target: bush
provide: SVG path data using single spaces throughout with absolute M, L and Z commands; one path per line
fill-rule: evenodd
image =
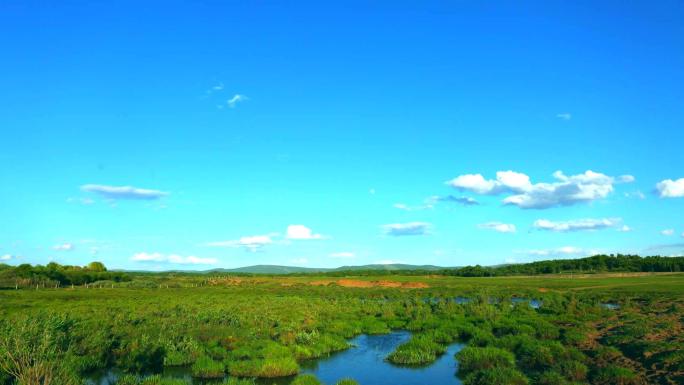
M 455 355 L 459 363 L 459 375 L 464 376 L 477 371 L 498 368 L 512 368 L 515 364 L 515 356 L 510 352 L 502 349 L 490 347 L 483 348 L 477 347 L 466 347 Z
M 215 361 L 211 358 L 206 356 L 202 356 L 195 361 L 191 368 L 192 374 L 193 377 L 202 378 L 218 378 L 223 377 L 225 373 L 225 369 L 223 363 Z

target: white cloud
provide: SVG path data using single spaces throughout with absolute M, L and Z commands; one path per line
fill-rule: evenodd
M 386 259 L 384 260 L 375 261 L 374 264 L 384 265 L 401 264 L 404 262 L 393 260 Z
M 656 188 L 661 198 L 677 198 L 684 197 L 684 178 L 681 178 L 675 181 L 671 179 L 664 180 L 656 184 Z
M 108 199 L 121 199 L 144 200 L 155 200 L 168 195 L 168 193 L 156 190 L 138 188 L 130 186 L 114 186 L 91 184 L 87 184 L 82 186 L 81 185 L 81 190 L 98 194 Z
M 504 204 L 517 206 L 524 209 L 542 209 L 560 206 L 567 206 L 583 202 L 588 202 L 599 199 L 606 198 L 613 190 L 613 183 L 627 183 L 634 179 L 630 175 L 624 175 L 616 178 L 589 170 L 582 174 L 567 176 L 561 171 L 556 171 L 553 175 L 557 182 L 532 184 L 528 175 L 512 171 L 500 171 L 496 173 L 496 180 L 488 180 L 479 174 L 465 174 L 457 177 L 447 183 L 457 189 L 464 191 L 470 191 L 475 193 L 492 195 L 504 193 L 511 194 L 503 199 Z
M 324 237 L 320 234 L 314 234 L 311 229 L 303 225 L 288 225 L 286 233 L 286 238 L 294 240 L 306 240 L 323 239 Z
M 670 236 L 674 235 L 674 229 L 664 229 L 666 230 L 662 230 L 660 233 L 665 236 Z
M 62 243 L 64 244 L 60 244 L 53 246 L 53 249 L 59 251 L 71 251 L 75 249 L 75 245 L 72 243 Z
M 567 113 L 560 113 L 555 116 L 558 118 L 564 120 L 570 120 L 572 119 L 572 115 L 573 114 L 565 112 Z
M 462 196 L 458 197 L 451 195 L 445 196 L 435 196 L 430 198 L 431 200 L 441 202 L 451 202 L 460 204 L 466 206 L 479 205 L 479 202 L 473 198 L 467 197 Z
M 202 258 L 194 256 L 189 256 L 185 257 L 175 254 L 165 255 L 157 252 L 151 253 L 142 252 L 134 254 L 131 258 L 132 261 L 139 262 L 151 262 L 160 263 L 179 264 L 202 265 L 208 265 L 215 264 L 219 261 L 214 258 Z
M 248 100 L 248 99 L 245 95 L 239 94 L 235 94 L 231 99 L 227 100 L 227 105 L 231 108 L 235 108 L 238 103 Z
M 429 229 L 431 225 L 429 223 L 421 222 L 411 222 L 409 223 L 403 223 L 391 224 L 383 225 L 382 227 L 386 235 L 395 236 L 425 235 L 428 234 Z
M 0 261 L 10 261 L 8 260 L 12 259 L 12 255 L 8 254 L 4 254 L 6 255 L 1 255 L 0 257 Z
M 634 230 L 630 227 L 631 226 L 626 225 L 624 225 L 619 229 L 617 230 L 620 232 L 630 232 Z
M 634 176 L 626 174 L 627 175 L 622 175 L 617 178 L 616 181 L 616 182 L 621 183 L 631 183 L 635 181 L 636 180 Z
M 594 251 L 585 251 L 584 249 L 572 246 L 565 246 L 560 248 L 550 249 L 541 249 L 531 250 L 527 251 L 527 254 L 537 256 L 574 256 L 587 255 L 594 254 Z
M 496 231 L 502 233 L 516 233 L 516 226 L 513 224 L 508 224 L 500 222 L 489 222 L 487 223 L 479 224 L 478 227 L 482 229 L 487 229 Z
M 446 183 L 453 187 L 463 191 L 470 191 L 479 194 L 489 194 L 498 193 L 497 188 L 499 185 L 497 181 L 487 180 L 480 174 L 465 174 L 457 177 Z
M 335 253 L 331 253 L 329 256 L 329 257 L 334 258 L 338 258 L 349 259 L 356 258 L 356 255 L 352 252 L 339 252 Z
M 640 199 L 642 200 L 646 198 L 645 194 L 638 190 L 633 192 L 628 192 L 624 193 L 625 197 L 629 198 L 633 198 Z
M 596 230 L 618 226 L 621 222 L 621 218 L 606 218 L 598 219 L 587 218 L 583 219 L 566 221 L 560 221 L 556 222 L 544 219 L 536 220 L 533 225 L 535 229 L 558 232 L 567 232 L 587 230 Z
M 256 235 L 254 236 L 248 236 L 242 237 L 238 240 L 220 241 L 207 243 L 207 246 L 214 247 L 225 247 L 244 248 L 250 251 L 256 251 L 260 250 L 264 246 L 268 245 L 273 244 L 272 235 Z

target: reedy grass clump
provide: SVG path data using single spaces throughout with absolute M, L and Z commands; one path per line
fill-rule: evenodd
M 413 365 L 417 365 L 429 363 L 434 361 L 438 355 L 443 354 L 446 350 L 447 347 L 434 341 L 431 336 L 425 335 L 413 336 L 408 342 L 401 345 L 387 357 L 389 361 L 396 364 Z
M 195 361 L 192 366 L 191 369 L 193 377 L 202 378 L 222 378 L 225 374 L 225 368 L 223 362 L 215 361 L 211 358 L 207 356 L 202 356 Z
M 338 381 L 337 381 L 336 385 L 358 385 L 360 384 L 356 381 L 350 378 L 344 378 Z
M 221 385 L 255 385 L 255 380 L 252 378 L 246 378 L 228 377 L 223 380 L 220 384 Z
M 316 376 L 309 374 L 298 375 L 292 382 L 291 385 L 323 385 L 317 378 Z
M 474 347 L 468 346 L 456 354 L 456 358 L 459 362 L 459 368 L 458 373 L 462 376 L 466 376 L 471 373 L 483 370 L 498 368 L 511 368 L 515 367 L 515 358 L 513 354 L 506 350 L 493 347 Z
M 147 376 L 142 378 L 135 375 L 128 374 L 122 376 L 116 381 L 116 385 L 191 385 L 187 380 L 180 378 L 163 377 L 159 374 Z

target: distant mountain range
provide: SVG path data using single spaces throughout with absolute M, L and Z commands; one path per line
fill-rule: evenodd
M 315 268 L 275 265 L 256 265 L 230 269 L 214 269 L 206 272 L 229 273 L 273 274 L 306 273 L 341 271 L 387 271 L 410 270 L 419 270 L 432 271 L 445 269 L 445 267 L 430 265 L 391 264 L 368 264 L 370 265 L 350 266 L 343 266 L 336 268 Z

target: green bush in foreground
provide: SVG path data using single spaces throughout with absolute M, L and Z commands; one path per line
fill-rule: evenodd
M 467 347 L 456 354 L 459 364 L 459 375 L 464 376 L 477 371 L 498 368 L 513 368 L 515 365 L 515 359 L 512 353 L 502 349 L 490 347 L 483 348 L 477 347 Z
M 419 336 L 413 338 L 408 342 L 401 345 L 393 352 L 388 356 L 388 360 L 393 363 L 398 364 L 416 365 L 430 363 L 434 361 L 437 357 L 439 355 L 445 352 L 446 347 L 434 341 L 429 336 Z
M 530 383 L 527 377 L 520 372 L 512 368 L 504 367 L 496 367 L 488 369 L 479 370 L 468 375 L 464 380 L 463 385 L 526 385 Z
M 292 382 L 291 385 L 322 385 L 322 384 L 314 375 L 308 374 L 298 375 Z
M 234 361 L 229 364 L 229 373 L 234 376 L 241 377 L 267 377 L 267 378 L 288 376 L 296 374 L 299 372 L 299 366 L 293 357 L 282 357 L 280 358 L 259 359 L 240 361 Z
M 198 358 L 192 366 L 191 369 L 193 377 L 202 378 L 219 378 L 224 376 L 225 372 L 223 363 L 215 361 L 209 357 L 203 356 Z

